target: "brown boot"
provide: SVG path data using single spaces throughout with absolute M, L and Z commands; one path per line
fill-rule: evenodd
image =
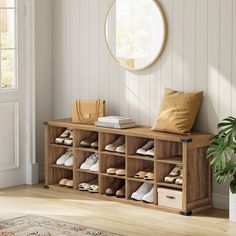
M 117 198 L 125 198 L 125 185 L 123 185 L 123 187 L 121 189 L 117 190 L 115 195 L 116 195 Z
M 108 189 L 107 187 L 105 194 L 108 196 L 115 196 L 117 190 L 121 189 L 122 185 L 123 186 L 124 183 L 125 182 L 120 179 L 116 179 L 111 185 Z
M 97 143 L 98 139 L 98 134 L 96 133 L 92 133 L 90 137 L 84 140 L 83 139 L 80 143 L 80 146 L 85 147 L 89 147 L 98 148 L 98 141 Z

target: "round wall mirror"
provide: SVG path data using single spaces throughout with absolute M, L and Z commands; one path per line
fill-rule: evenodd
M 115 0 L 112 4 L 107 14 L 105 26 L 105 32 L 106 40 L 109 50 L 114 58 L 116 59 L 121 66 L 129 70 L 140 70 L 145 69 L 152 65 L 161 55 L 165 47 L 167 35 L 167 29 L 166 18 L 162 8 L 158 1 L 159 0 Z

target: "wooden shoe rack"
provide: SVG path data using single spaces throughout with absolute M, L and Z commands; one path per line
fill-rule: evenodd
M 209 134 L 194 133 L 190 135 L 179 135 L 152 131 L 147 127 L 143 127 L 120 130 L 107 128 L 96 127 L 92 125 L 73 124 L 70 119 L 64 119 L 62 120 L 50 121 L 45 123 L 45 188 L 67 192 L 73 192 L 78 194 L 96 198 L 122 202 L 152 208 L 188 215 L 211 208 L 212 201 L 211 178 L 211 173 L 209 161 L 206 157 L 206 153 L 207 147 L 212 136 Z M 73 167 L 57 166 L 56 161 L 66 150 L 69 146 L 59 145 L 54 143 L 55 138 L 59 136 L 67 127 L 73 129 L 73 133 L 74 141 L 73 145 L 74 163 Z M 144 181 L 153 184 L 155 188 L 154 204 L 131 200 L 131 195 Z M 114 197 L 109 197 L 104 194 L 106 190 L 115 178 L 119 178 L 124 179 L 126 186 L 126 197 L 122 199 Z M 183 166 L 183 186 L 165 183 L 164 179 L 170 172 L 177 163 Z M 79 169 L 80 166 L 91 153 L 97 153 L 100 161 L 100 167 L 98 172 L 93 172 Z M 126 153 L 124 154 L 109 152 L 105 151 L 104 147 L 117 139 L 121 135 L 125 136 L 126 144 Z M 146 143 L 149 139 L 154 140 L 155 148 L 155 158 L 137 155 L 136 150 Z M 91 181 L 95 179 L 98 179 L 99 189 L 99 193 L 80 192 L 77 188 L 79 183 Z M 90 136 L 92 132 L 97 132 L 99 147 L 98 149 L 80 147 L 80 141 Z M 134 176 L 137 172 L 148 167 L 154 169 L 154 180 L 150 181 L 142 179 L 135 179 Z M 111 167 L 119 167 L 120 165 L 125 166 L 126 176 L 122 177 L 106 174 L 106 170 Z M 59 181 L 63 178 L 69 178 L 74 180 L 74 188 L 63 187 L 59 185 Z

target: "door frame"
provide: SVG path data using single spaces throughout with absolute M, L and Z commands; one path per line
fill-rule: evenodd
M 36 95 L 35 84 L 36 80 L 35 71 L 35 0 L 25 0 L 25 25 L 26 29 L 25 30 L 26 34 L 25 43 L 25 47 L 26 53 L 25 51 L 25 56 L 26 88 L 26 105 L 25 103 L 26 109 L 26 129 L 25 136 L 26 144 L 25 142 L 26 168 L 26 178 L 25 182 L 30 185 L 38 183 L 38 164 L 36 160 L 36 100 Z

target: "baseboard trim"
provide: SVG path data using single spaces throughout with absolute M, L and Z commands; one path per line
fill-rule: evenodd
M 219 209 L 228 210 L 229 208 L 229 197 L 230 196 L 221 194 L 213 193 L 213 197 L 212 199 L 213 203 L 213 207 Z
M 27 170 L 26 175 L 26 179 L 25 183 L 29 185 L 37 184 L 38 182 L 38 163 L 32 163 L 34 164 L 29 164 L 31 165 L 27 166 L 26 172 Z

